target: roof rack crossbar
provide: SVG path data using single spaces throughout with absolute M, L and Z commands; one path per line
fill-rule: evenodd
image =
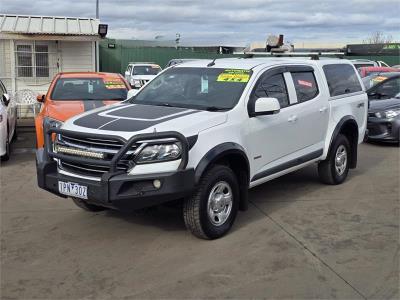
M 333 56 L 339 58 L 343 58 L 345 54 L 346 53 L 340 52 L 288 52 L 284 53 L 274 52 L 244 52 L 245 58 L 251 58 L 255 56 L 260 56 L 281 57 L 309 57 L 313 60 L 319 60 L 319 57 L 326 56 Z

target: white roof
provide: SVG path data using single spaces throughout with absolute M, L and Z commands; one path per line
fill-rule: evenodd
M 280 64 L 299 64 L 318 65 L 318 64 L 322 65 L 336 63 L 350 63 L 347 59 L 331 58 L 321 58 L 321 60 L 313 60 L 309 57 L 299 58 L 290 58 L 262 57 L 257 58 L 236 58 L 216 59 L 213 68 L 229 68 L 248 69 L 252 69 L 258 66 L 270 66 Z M 202 60 L 186 62 L 183 64 L 179 64 L 172 67 L 206 67 L 213 60 Z
M 23 34 L 34 34 L 57 35 L 77 35 L 98 36 L 98 26 L 100 21 L 98 19 L 86 18 L 61 17 L 43 16 L 15 15 L 5 14 L 0 14 L 0 33 Z

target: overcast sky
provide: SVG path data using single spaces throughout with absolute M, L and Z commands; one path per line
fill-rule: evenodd
M 140 1 L 116 0 L 100 0 L 100 18 L 102 22 L 109 24 L 109 37 L 132 39 L 148 39 L 152 40 L 157 36 L 161 36 L 165 41 L 174 39 L 176 33 L 180 33 L 182 44 L 207 44 L 246 45 L 253 41 L 264 41 L 269 34 L 285 34 L 285 39 L 295 43 L 315 41 L 324 42 L 355 43 L 360 42 L 374 32 L 379 31 L 393 36 L 396 40 L 400 40 L 400 0 L 203 0 L 197 1 L 191 0 L 144 0 Z M 95 17 L 95 0 L 0 0 L 0 13 L 10 13 L 17 14 L 82 17 Z

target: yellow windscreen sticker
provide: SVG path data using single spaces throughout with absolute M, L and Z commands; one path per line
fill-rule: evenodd
M 249 81 L 250 77 L 250 72 L 249 70 L 237 69 L 225 69 L 217 78 L 217 82 L 235 82 L 246 83 Z
M 108 89 L 122 89 L 126 88 L 122 80 L 120 79 L 115 78 L 111 79 L 103 79 L 105 87 Z
M 383 76 L 379 76 L 372 79 L 374 82 L 379 82 L 383 81 L 387 79 L 388 78 Z

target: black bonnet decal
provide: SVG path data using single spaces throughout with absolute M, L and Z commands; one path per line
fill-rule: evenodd
M 94 129 L 99 129 L 113 131 L 123 131 L 130 132 L 143 130 L 149 127 L 177 118 L 198 112 L 199 111 L 182 108 L 158 106 L 125 104 L 125 105 L 117 107 L 110 107 L 110 109 L 98 112 L 81 117 L 74 121 L 74 124 L 78 126 Z

